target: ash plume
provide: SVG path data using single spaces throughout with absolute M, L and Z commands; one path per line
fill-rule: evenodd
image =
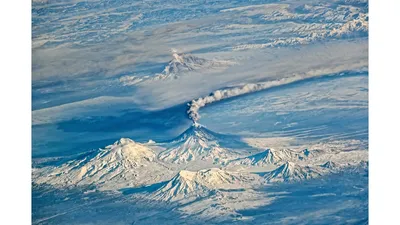
M 231 88 L 227 89 L 217 90 L 213 92 L 208 96 L 195 99 L 188 103 L 189 108 L 187 112 L 189 118 L 195 123 L 200 119 L 199 110 L 208 104 L 219 101 L 225 99 L 242 95 L 263 90 L 273 87 L 290 83 L 300 80 L 304 79 L 306 77 L 297 75 L 292 77 L 284 78 L 278 80 L 256 83 L 249 83 L 244 85 Z

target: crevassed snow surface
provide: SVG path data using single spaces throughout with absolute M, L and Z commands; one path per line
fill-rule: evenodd
M 157 1 L 89 1 L 48 0 L 32 2 L 32 133 L 32 184 L 32 224 L 368 224 L 368 0 L 266 1 Z

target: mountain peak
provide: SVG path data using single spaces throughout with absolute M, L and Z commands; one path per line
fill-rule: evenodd
M 338 167 L 337 163 L 334 162 L 329 160 L 330 161 L 328 161 L 325 163 L 321 165 L 321 167 L 329 169 L 336 169 Z
M 299 153 L 296 152 L 291 150 L 285 149 L 278 150 L 272 149 L 268 149 L 266 150 L 246 157 L 233 160 L 229 162 L 229 164 L 234 165 L 241 165 L 258 166 L 262 166 L 274 164 L 281 162 L 291 161 L 296 160 L 298 160 L 300 157 Z
M 160 75 L 159 75 L 158 79 L 162 78 L 163 79 L 170 77 L 176 78 L 179 74 L 188 72 L 193 71 L 197 71 L 201 70 L 202 71 L 210 69 L 225 68 L 229 66 L 234 64 L 233 62 L 227 61 L 210 60 L 191 55 L 190 54 L 180 53 L 176 50 L 172 49 L 172 59 L 164 69 Z
M 175 51 L 172 54 L 173 59 L 171 60 L 165 68 L 162 73 L 164 75 L 176 75 L 180 73 L 185 72 L 197 70 L 206 67 L 208 67 L 208 65 L 211 61 L 197 57 L 191 55 L 187 55 L 183 53 L 179 53 Z
M 153 151 L 149 148 L 143 144 L 137 143 L 132 140 L 128 138 L 121 138 L 121 139 L 117 141 L 112 145 L 111 146 L 107 146 L 105 150 L 103 150 L 103 154 L 109 152 L 114 155 L 115 158 L 119 160 L 126 160 L 130 162 L 135 162 L 135 164 L 140 164 L 145 161 L 153 161 L 155 157 L 155 155 Z
M 167 183 L 157 190 L 153 195 L 155 199 L 159 200 L 170 201 L 191 200 L 209 195 L 214 192 L 220 189 L 235 189 L 249 186 L 256 181 L 254 177 L 226 171 L 218 168 L 202 169 L 195 172 L 184 170 L 181 171 Z
M 178 173 L 179 177 L 183 178 L 187 180 L 193 180 L 195 178 L 196 172 L 194 172 L 186 170 L 182 170 Z
M 321 171 L 317 170 L 316 168 L 312 168 L 308 166 L 301 166 L 292 162 L 286 162 L 274 170 L 269 172 L 264 175 L 264 178 L 269 182 L 276 182 L 293 181 L 297 181 L 315 178 L 321 176 Z
M 192 127 L 196 128 L 200 128 L 204 126 L 199 123 L 195 121 L 192 123 Z
M 191 126 L 176 138 L 171 141 L 164 144 L 167 149 L 159 154 L 159 159 L 179 164 L 181 163 L 185 163 L 199 159 L 204 160 L 212 159 L 215 162 L 223 161 L 224 159 L 229 157 L 230 153 L 227 149 L 220 147 L 219 142 L 221 136 L 209 130 L 203 126 L 197 123 L 193 123 Z
M 117 141 L 113 144 L 115 145 L 119 145 L 121 146 L 123 145 L 134 144 L 136 143 L 132 140 L 128 138 L 119 138 L 121 139 Z
M 152 177 L 157 176 L 159 171 L 165 172 L 165 168 L 155 161 L 155 153 L 146 145 L 135 142 L 128 138 L 122 138 L 113 144 L 83 158 L 73 160 L 51 169 L 42 171 L 43 173 L 40 177 L 39 183 L 48 183 L 54 185 L 98 185 L 105 189 L 114 189 L 123 186 L 134 186 L 147 183 Z M 152 171 L 150 174 L 147 170 Z
M 174 59 L 170 62 L 177 62 L 183 64 L 184 61 L 183 54 L 180 55 L 176 52 L 175 51 L 172 55 Z
M 162 72 L 158 73 L 153 76 L 145 75 L 147 76 L 124 76 L 120 77 L 119 81 L 125 86 L 135 85 L 139 83 L 153 81 L 157 81 L 169 79 L 178 79 L 182 75 L 184 75 L 190 72 L 199 72 L 203 73 L 207 72 L 211 70 L 217 70 L 221 71 L 232 65 L 235 65 L 236 63 L 231 61 L 215 60 L 211 60 L 205 59 L 195 56 L 188 54 L 180 53 L 176 50 L 172 50 L 172 58 L 165 67 Z

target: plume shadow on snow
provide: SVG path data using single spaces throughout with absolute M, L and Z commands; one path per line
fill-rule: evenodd
M 86 146 L 86 150 L 90 148 L 100 148 L 114 141 L 120 137 L 119 133 L 132 133 L 129 138 L 139 142 L 145 142 L 150 138 L 158 142 L 171 142 L 181 139 L 185 132 L 192 129 L 191 122 L 188 118 L 186 113 L 187 107 L 186 102 L 166 109 L 154 111 L 139 111 L 127 112 L 120 116 L 114 116 L 83 118 L 69 120 L 58 123 L 57 128 L 65 132 L 86 133 L 85 135 L 96 136 L 96 133 L 106 133 L 110 135 L 109 138 L 105 138 L 97 141 L 96 143 L 90 142 L 74 147 L 83 150 Z M 201 127 L 208 133 L 217 138 L 220 145 L 229 148 L 251 148 L 247 143 L 243 142 L 239 136 L 216 133 L 204 127 Z
M 58 122 L 34 125 L 32 126 L 33 156 L 38 157 L 73 154 L 91 149 L 96 149 L 107 145 L 122 137 L 129 137 L 138 142 L 147 141 L 149 137 L 154 140 L 163 140 L 173 137 L 179 133 L 174 133 L 175 129 L 178 129 L 183 126 L 189 126 L 190 122 L 185 114 L 186 104 L 184 103 L 162 110 L 150 111 L 135 109 L 136 105 L 129 104 L 130 110 L 122 110 L 118 112 L 119 116 L 106 114 L 100 115 L 80 116 Z M 63 96 L 56 100 L 63 101 Z M 107 110 L 107 107 L 103 107 L 103 111 Z M 55 104 L 51 102 L 47 104 Z
M 155 111 L 151 111 L 139 110 L 125 113 L 120 116 L 93 116 L 89 118 L 78 118 L 58 123 L 58 128 L 66 132 L 114 132 L 129 131 L 144 127 L 149 130 L 153 130 L 155 132 L 164 132 L 174 128 L 183 124 L 191 124 L 185 113 L 186 104 L 181 104 L 169 108 Z
M 67 159 L 76 157 L 76 156 L 86 152 L 91 149 L 95 152 L 94 148 L 95 149 L 101 148 L 110 144 L 114 142 L 121 136 L 115 137 L 111 136 L 109 137 L 100 137 L 95 140 L 88 141 L 82 140 L 72 141 L 67 138 L 65 140 L 57 141 L 50 141 L 46 143 L 42 144 L 40 143 L 37 145 L 34 144 L 32 148 L 32 157 L 33 159 L 45 157 L 59 157 Z M 88 137 L 91 135 L 87 133 Z

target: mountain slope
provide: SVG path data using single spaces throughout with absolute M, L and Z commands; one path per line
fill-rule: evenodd
M 286 162 L 275 170 L 268 172 L 264 175 L 265 180 L 268 182 L 283 182 L 298 181 L 316 178 L 321 176 L 322 174 L 323 176 L 323 171 L 318 169 L 307 166 L 301 166 L 291 162 Z
M 340 165 L 339 165 L 336 163 L 332 161 L 327 161 L 327 162 L 321 165 L 319 165 L 323 168 L 330 169 L 330 170 L 334 170 L 338 169 Z
M 144 83 L 154 81 L 177 79 L 182 76 L 188 75 L 190 73 L 202 73 L 202 74 L 215 71 L 221 71 L 231 66 L 236 64 L 235 62 L 219 60 L 211 60 L 205 59 L 195 56 L 189 54 L 179 53 L 176 51 L 172 51 L 172 60 L 168 62 L 168 63 L 162 71 L 153 75 L 147 75 L 141 76 L 131 75 L 123 76 L 119 78 L 119 82 L 124 86 L 136 85 L 140 83 Z
M 201 170 L 195 172 L 184 170 L 181 171 L 166 184 L 159 189 L 153 194 L 153 198 L 159 200 L 167 201 L 192 200 L 198 198 L 207 196 L 215 192 L 220 189 L 236 189 L 249 187 L 257 182 L 257 176 L 248 174 L 243 174 L 232 172 L 230 172 L 216 168 Z
M 204 72 L 208 70 L 213 69 L 225 68 L 229 66 L 234 64 L 233 62 L 227 61 L 208 60 L 191 55 L 179 53 L 173 49 L 172 56 L 173 58 L 164 69 L 161 74 L 159 74 L 154 78 L 157 79 L 176 78 L 180 75 L 192 71 L 202 71 Z
M 267 149 L 267 150 L 259 153 L 242 158 L 240 158 L 233 160 L 228 163 L 228 165 L 236 165 L 257 166 L 262 166 L 274 164 L 284 161 L 290 161 L 299 160 L 301 157 L 301 153 L 286 149 L 278 150 L 271 149 Z
M 121 187 L 132 186 L 153 183 L 157 177 L 161 174 L 167 175 L 172 173 L 161 164 L 155 161 L 156 157 L 152 149 L 143 144 L 136 143 L 132 140 L 125 138 L 121 138 L 120 140 L 111 145 L 99 150 L 96 154 L 89 155 L 81 159 L 72 160 L 60 166 L 54 167 L 47 167 L 40 169 L 34 171 L 34 181 L 37 183 L 45 183 L 57 186 L 80 185 L 96 185 L 103 189 L 117 189 Z
M 211 160 L 214 162 L 219 162 L 234 157 L 235 153 L 231 151 L 220 146 L 219 139 L 220 141 L 220 136 L 207 129 L 200 124 L 194 123 L 193 125 L 175 139 L 170 142 L 165 143 L 166 150 L 162 152 L 158 155 L 159 159 L 165 161 L 179 164 L 197 160 Z

